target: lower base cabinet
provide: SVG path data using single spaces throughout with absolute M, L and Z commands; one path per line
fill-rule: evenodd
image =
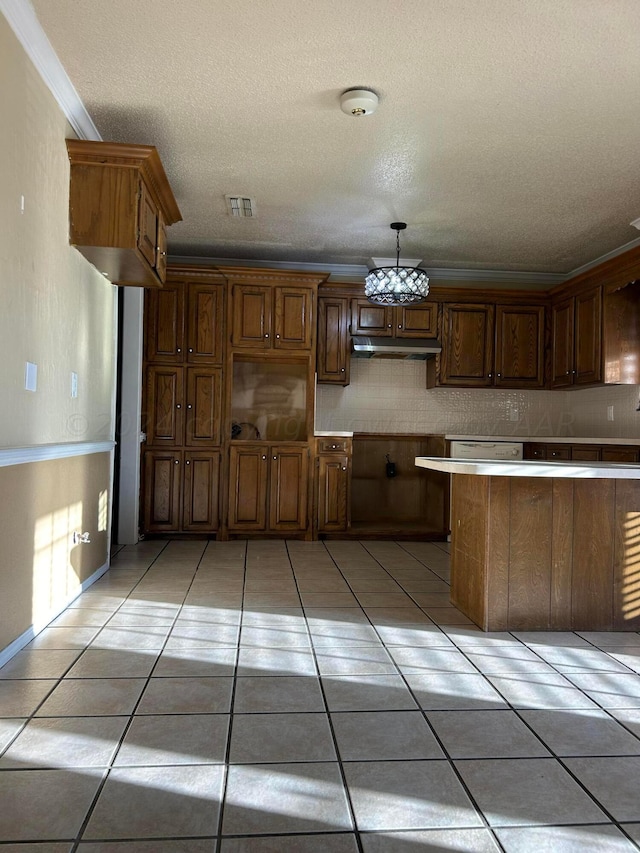
M 346 532 L 349 528 L 350 518 L 349 508 L 350 500 L 349 490 L 350 474 L 350 459 L 349 455 L 321 454 L 317 458 L 316 485 L 316 517 L 318 534 Z
M 265 442 L 232 445 L 230 449 L 228 529 L 230 533 L 247 532 L 275 532 L 306 533 L 309 526 L 308 506 L 309 470 L 309 449 L 307 444 L 273 444 Z
M 153 450 L 145 452 L 144 463 L 145 474 L 144 515 L 144 530 L 149 533 L 187 531 L 209 533 L 217 531 L 219 524 L 219 485 L 220 453 L 161 450 Z

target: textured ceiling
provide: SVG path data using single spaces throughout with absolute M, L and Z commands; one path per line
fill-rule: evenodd
M 389 223 L 400 218 L 410 225 L 402 238 L 402 255 L 423 259 L 423 266 L 566 273 L 639 237 L 629 223 L 640 216 L 640 2 L 631 0 L 260 0 L 33 0 L 37 16 L 104 139 L 157 146 L 185 221 L 170 228 L 169 245 L 173 254 L 275 261 L 363 264 L 372 256 L 392 256 L 395 244 Z M 353 86 L 373 87 L 381 98 L 376 114 L 358 120 L 339 109 L 339 93 Z M 252 220 L 235 220 L 227 216 L 224 195 L 246 194 L 256 199 L 258 216 Z

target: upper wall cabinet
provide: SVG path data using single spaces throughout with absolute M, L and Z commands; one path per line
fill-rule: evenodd
M 372 303 L 366 299 L 354 299 L 352 303 L 351 322 L 351 334 L 375 337 L 420 338 L 435 337 L 437 320 L 437 303 L 426 303 L 414 306 L 382 306 Z
M 318 301 L 317 373 L 317 379 L 319 383 L 335 384 L 345 386 L 349 384 L 350 378 L 350 346 L 348 330 L 349 326 L 349 299 L 345 297 L 320 295 Z
M 603 384 L 638 384 L 640 380 L 640 281 L 634 280 L 622 286 L 598 286 L 554 301 L 551 308 L 552 354 L 552 370 L 550 383 L 552 388 L 569 388 Z
M 446 386 L 523 388 L 544 388 L 544 306 L 536 305 L 473 303 L 444 303 L 442 307 L 441 340 L 443 353 L 433 362 L 427 362 L 427 387 Z
M 231 287 L 231 303 L 229 324 L 231 331 L 231 343 L 234 348 L 249 349 L 291 351 L 312 350 L 315 345 L 314 325 L 317 288 L 322 278 L 300 274 L 284 274 L 262 273 L 257 269 L 227 268 L 220 267 L 220 271 L 226 275 Z
M 68 139 L 67 147 L 71 165 L 70 178 L 70 242 L 101 272 L 115 284 L 161 288 L 166 276 L 166 227 L 182 219 L 155 146 L 150 146 Z

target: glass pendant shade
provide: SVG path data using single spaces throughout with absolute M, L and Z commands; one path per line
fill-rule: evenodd
M 369 272 L 365 279 L 365 295 L 372 302 L 384 305 L 402 305 L 419 303 L 427 298 L 429 291 L 429 279 L 427 273 L 421 268 L 400 266 L 399 255 L 400 251 L 399 242 L 399 231 L 406 228 L 406 223 L 392 223 L 390 227 L 397 231 L 396 244 L 396 266 L 376 267 Z

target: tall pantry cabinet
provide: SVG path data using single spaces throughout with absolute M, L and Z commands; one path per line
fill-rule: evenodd
M 189 532 L 214 533 L 220 524 L 219 498 L 222 440 L 223 390 L 223 334 L 225 314 L 225 279 L 219 272 L 194 269 L 174 269 L 169 272 L 165 286 L 161 290 L 147 291 L 145 310 L 145 364 L 143 380 L 143 430 L 146 434 L 143 457 L 143 514 L 144 533 Z

